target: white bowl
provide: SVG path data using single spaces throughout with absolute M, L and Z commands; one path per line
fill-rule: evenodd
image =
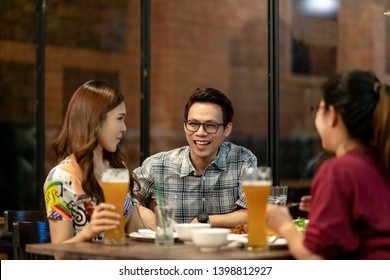
M 223 245 L 227 244 L 228 240 L 227 238 L 230 231 L 229 229 L 221 228 L 210 228 L 208 229 L 200 229 L 192 231 L 192 239 L 195 245 L 199 246 L 201 251 L 206 252 L 210 252 L 219 250 Z
M 200 229 L 206 229 L 211 227 L 211 224 L 203 223 L 190 223 L 188 224 L 175 224 L 175 230 L 179 238 L 183 241 L 187 243 L 192 241 L 191 231 Z

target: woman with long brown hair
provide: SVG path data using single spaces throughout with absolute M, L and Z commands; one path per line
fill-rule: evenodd
M 51 170 L 44 184 L 44 191 L 46 207 L 50 226 L 51 239 L 53 243 L 88 241 L 99 237 L 102 232 L 116 227 L 122 218 L 127 220 L 133 205 L 132 188 L 137 181 L 130 171 L 130 190 L 124 206 L 124 217 L 120 217 L 112 210 L 114 206 L 104 202 L 104 196 L 99 182 L 103 171 L 107 168 L 127 168 L 125 156 L 120 151 L 118 146 L 126 130 L 125 120 L 126 112 L 123 94 L 117 89 L 101 81 L 88 81 L 77 89 L 69 103 L 62 128 L 53 142 L 53 148 L 57 155 L 58 165 Z

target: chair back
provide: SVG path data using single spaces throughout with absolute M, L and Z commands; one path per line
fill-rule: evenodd
M 47 221 L 47 215 L 45 210 L 5 210 L 4 213 L 5 231 L 12 232 L 13 232 L 13 224 L 14 222 L 23 221 Z
M 51 259 L 51 257 L 39 255 L 34 255 L 26 252 L 26 244 L 41 243 L 50 243 L 51 241 L 48 221 L 21 221 L 13 223 L 13 238 L 14 254 L 14 259 L 20 260 L 39 259 Z
M 15 244 L 14 223 L 16 222 L 27 221 L 31 222 L 42 221 L 48 221 L 47 217 L 46 212 L 45 210 L 8 210 L 4 211 L 4 227 L 6 232 L 10 232 L 12 235 L 12 258 L 17 260 L 18 256 L 18 250 Z

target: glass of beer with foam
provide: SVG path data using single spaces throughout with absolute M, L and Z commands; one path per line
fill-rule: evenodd
M 262 250 L 268 248 L 267 238 L 266 215 L 266 207 L 272 183 L 272 177 L 271 168 L 266 166 L 261 166 L 259 167 L 251 167 L 246 170 L 243 176 L 242 185 L 245 195 L 247 204 L 248 226 L 248 244 L 247 246 L 248 250 L 255 251 Z
M 121 222 L 116 228 L 111 230 L 105 231 L 104 236 L 104 243 L 110 245 L 120 245 L 125 243 L 125 225 L 126 221 L 124 219 L 124 205 L 126 200 L 126 196 L 129 190 L 129 180 L 130 178 L 128 169 L 122 168 L 112 168 L 104 170 L 102 177 L 102 187 L 104 195 L 105 202 L 115 205 L 115 212 L 121 216 Z

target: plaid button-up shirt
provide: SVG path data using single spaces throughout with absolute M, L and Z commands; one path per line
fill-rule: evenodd
M 241 179 L 244 170 L 249 167 L 255 167 L 257 164 L 257 160 L 253 153 L 245 148 L 225 141 L 221 146 L 215 159 L 210 164 L 202 174 L 196 174 L 195 170 L 190 159 L 190 150 L 189 146 L 179 148 L 166 152 L 162 152 L 154 155 L 148 158 L 143 162 L 142 166 L 135 169 L 134 172 L 141 184 L 141 188 L 138 192 L 143 196 L 158 201 L 155 185 L 159 181 L 163 203 L 175 206 L 175 218 L 177 223 L 187 223 L 191 221 L 200 213 L 207 213 L 210 215 L 231 213 L 239 207 L 246 208 L 246 200 L 241 185 Z

